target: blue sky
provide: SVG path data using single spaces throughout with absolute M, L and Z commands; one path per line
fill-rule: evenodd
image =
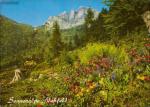
M 63 12 L 64 11 L 76 10 L 77 9 L 81 6 L 90 7 L 95 9 L 99 11 L 104 7 L 104 4 L 102 4 L 102 0 L 0 0 L 0 13 L 5 16 L 10 18 L 18 22 L 23 23 L 29 24 L 33 26 L 37 26 L 41 25 L 47 20 L 49 16 L 54 16 L 59 14 Z

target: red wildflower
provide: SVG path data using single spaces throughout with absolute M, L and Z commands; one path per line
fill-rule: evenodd
M 143 46 L 147 47 L 150 47 L 150 44 L 146 44 Z
M 150 81 L 150 77 L 149 76 L 145 76 L 144 79 L 146 81 Z
M 143 61 L 143 57 L 139 56 L 137 56 L 137 58 L 135 60 L 136 63 L 138 64 Z
M 74 93 L 78 93 L 80 90 L 80 86 L 79 88 L 80 83 L 78 82 L 76 82 L 69 87 L 70 91 L 72 91 Z
M 101 66 L 107 69 L 111 67 L 111 64 L 109 59 L 107 58 L 102 58 L 100 64 Z
M 37 107 L 44 107 L 39 103 L 38 102 Z
M 148 56 L 144 56 L 145 58 L 150 59 L 150 55 L 146 55 Z
M 93 81 L 87 81 L 86 84 L 87 87 L 91 86 L 93 83 Z
M 133 57 L 137 56 L 137 52 L 136 49 L 132 49 L 129 53 L 129 55 L 133 56 Z
M 69 77 L 65 77 L 64 80 L 66 82 L 67 82 L 71 79 Z

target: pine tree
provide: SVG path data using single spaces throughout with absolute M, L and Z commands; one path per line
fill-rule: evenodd
M 145 11 L 150 10 L 150 1 L 148 0 L 104 0 L 105 4 L 106 4 L 110 7 L 110 11 L 106 18 L 105 22 L 107 26 L 105 27 L 109 30 L 106 30 L 112 34 L 113 33 L 121 35 L 126 35 L 128 33 L 132 32 L 133 30 L 140 29 L 140 28 L 145 26 L 142 17 L 142 15 Z
M 93 35 L 92 28 L 94 20 L 94 14 L 91 8 L 90 7 L 87 11 L 87 14 L 85 18 L 85 42 L 91 42 L 93 39 Z
M 63 43 L 61 39 L 61 35 L 59 26 L 57 22 L 54 22 L 52 30 L 52 36 L 50 40 L 50 49 L 53 54 L 52 57 L 57 57 L 63 49 Z
M 104 16 L 107 15 L 108 12 L 107 9 L 103 8 L 101 12 L 99 14 L 97 18 L 94 22 L 94 26 L 92 27 L 94 27 L 93 31 L 94 33 L 94 37 L 96 41 L 99 40 L 100 40 L 100 41 L 105 39 L 106 38 L 106 34 L 104 24 Z

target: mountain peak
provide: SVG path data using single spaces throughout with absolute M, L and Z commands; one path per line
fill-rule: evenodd
M 78 26 L 84 24 L 84 19 L 87 14 L 87 12 L 88 8 L 86 7 L 80 6 L 82 7 L 80 7 L 76 10 L 72 10 L 69 12 L 63 11 L 65 12 L 63 12 L 57 16 L 50 16 L 46 22 L 45 25 L 48 30 L 52 28 L 51 27 L 53 26 L 54 21 L 57 21 L 60 26 L 61 29 L 67 29 Z M 95 17 L 97 17 L 99 12 L 93 9 L 92 9 L 95 15 Z
M 77 9 L 79 10 L 84 9 L 88 9 L 88 7 L 82 6 L 81 6 Z
M 67 12 L 65 11 L 63 12 L 58 16 L 63 16 L 67 14 Z

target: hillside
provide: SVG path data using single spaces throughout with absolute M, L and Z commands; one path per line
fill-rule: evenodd
M 122 0 L 104 0 L 105 4 L 109 8 L 103 8 L 96 18 L 95 16 L 95 12 L 92 8 L 88 8 L 86 11 L 83 9 L 69 13 L 63 12 L 65 13 L 52 17 L 48 20 L 47 25 L 42 25 L 35 28 L 25 24 L 21 24 L 3 16 L 0 16 L 0 24 L 1 22 L 0 31 L 1 36 L 0 45 L 1 52 L 0 77 L 0 106 L 29 107 L 150 107 L 150 97 L 148 93 L 150 93 L 150 46 L 149 27 L 150 29 L 149 20 L 150 12 L 148 7 L 149 1 L 133 0 L 124 1 Z M 77 18 L 77 26 L 75 23 Z M 64 29 L 60 27 L 68 27 Z M 56 22 L 55 19 L 59 19 Z
M 31 39 L 30 34 L 34 33 L 33 32 L 33 30 L 32 26 L 27 25 L 23 24 L 20 24 L 3 16 L 0 16 L 0 22 L 1 26 L 0 27 L 1 37 L 0 41 L 1 45 L 0 46 L 1 52 L 0 56 L 1 54 L 1 62 L 0 66 L 6 65 L 12 63 L 14 63 L 16 59 L 15 59 L 17 55 L 22 54 L 20 53 L 24 51 L 30 46 L 27 46 L 29 41 L 27 41 L 30 37 Z
M 31 57 L 34 53 L 34 52 L 29 53 L 27 52 L 30 50 L 34 50 L 34 49 L 37 45 L 40 46 L 45 46 L 50 38 L 51 33 L 50 29 L 48 32 L 45 28 L 45 26 L 37 27 L 36 30 L 31 26 L 23 24 L 18 23 L 10 19 L 3 16 L 0 16 L 0 20 L 1 24 L 0 29 L 1 34 L 1 38 L 0 43 L 1 43 L 0 48 L 2 50 L 1 53 L 1 62 L 0 66 L 2 67 L 9 65 L 19 65 L 17 64 L 22 62 L 19 62 L 25 58 Z M 67 43 L 71 40 L 73 41 L 73 36 L 79 32 L 80 32 L 82 28 L 81 27 L 78 27 L 69 29 L 65 30 L 61 30 L 62 34 L 63 41 Z M 28 53 L 28 57 L 24 55 L 26 54 Z M 25 57 L 22 57 L 23 56 Z
M 139 57 L 143 57 L 139 54 L 139 50 L 129 50 L 126 52 L 127 47 L 118 48 L 113 45 L 96 43 L 94 44 L 89 44 L 81 49 L 77 50 L 71 51 L 70 52 L 60 56 L 54 66 L 50 67 L 46 64 L 42 63 L 35 67 L 27 78 L 23 78 L 24 72 L 22 72 L 22 79 L 16 83 L 10 85 L 8 84 L 13 76 L 13 71 L 10 72 L 8 78 L 6 82 L 4 77 L 2 80 L 2 76 L 8 76 L 6 72 L 1 73 L 0 78 L 5 84 L 2 85 L 2 98 L 3 103 L 6 102 L 9 97 L 13 96 L 17 99 L 29 99 L 30 97 L 38 99 L 42 99 L 48 96 L 54 98 L 56 97 L 59 98 L 63 97 L 68 99 L 67 102 L 61 103 L 61 105 L 69 107 L 73 105 L 82 105 L 86 106 L 86 102 L 90 102 L 89 105 L 95 105 L 98 107 L 99 104 L 103 104 L 108 105 L 114 104 L 120 106 L 120 105 L 141 106 L 145 106 L 149 105 L 149 96 L 145 93 L 149 93 L 149 82 L 147 75 L 149 75 L 150 67 L 148 66 L 145 58 L 138 60 Z M 43 105 L 49 105 L 49 103 L 45 101 L 38 102 Z M 134 56 L 133 52 L 137 52 L 138 58 Z M 60 104 L 52 103 L 58 106 Z M 93 101 L 97 101 L 96 105 Z M 26 106 L 26 104 L 22 104 L 22 106 Z M 72 102 L 72 98 L 74 99 Z

